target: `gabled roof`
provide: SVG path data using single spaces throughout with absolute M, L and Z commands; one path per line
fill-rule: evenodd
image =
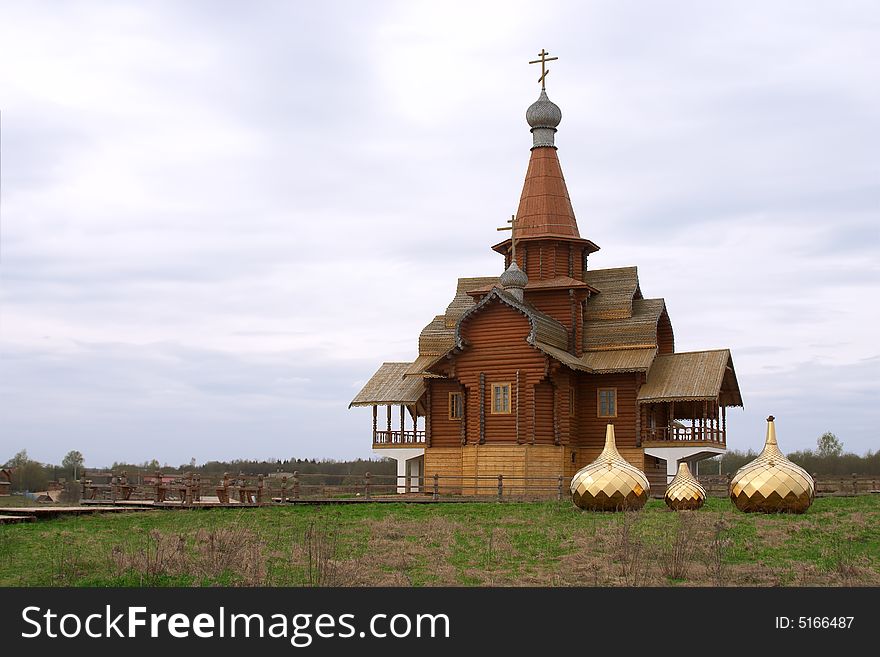
M 499 277 L 472 277 L 468 278 L 459 278 L 457 284 L 456 295 L 447 307 L 445 314 L 447 328 L 454 328 L 458 318 L 474 305 L 474 300 L 470 295 L 477 289 L 487 290 L 498 284 Z
M 633 312 L 632 304 L 634 300 L 643 298 L 639 286 L 637 267 L 622 267 L 609 269 L 589 270 L 585 272 L 585 281 L 592 287 L 598 290 L 598 294 L 591 296 L 588 302 L 586 320 L 618 319 L 632 316 Z
M 564 325 L 525 302 L 520 301 L 500 288 L 496 287 L 491 290 L 482 300 L 474 305 L 460 317 L 455 329 L 455 347 L 462 350 L 466 345 L 461 333 L 461 329 L 463 322 L 477 314 L 494 300 L 504 303 L 522 314 L 530 321 L 531 331 L 526 341 L 533 345 L 539 342 L 564 350 L 568 347 L 568 333 Z
M 442 356 L 454 347 L 454 330 L 459 317 L 474 305 L 474 300 L 468 293 L 477 288 L 488 288 L 497 283 L 499 277 L 470 277 L 458 279 L 456 293 L 443 315 L 437 315 L 428 325 L 424 327 L 419 336 L 419 356 Z
M 710 351 L 686 352 L 657 356 L 648 374 L 646 383 L 641 387 L 637 398 L 640 403 L 650 403 L 676 401 L 698 401 L 718 399 L 724 406 L 742 406 L 743 404 L 730 353 L 727 349 Z
M 349 405 L 348 407 L 392 404 L 412 405 L 418 402 L 425 390 L 424 381 L 418 377 L 404 377 L 405 372 L 413 363 L 405 362 L 387 362 L 382 364 Z
M 637 299 L 632 302 L 632 315 L 617 319 L 587 320 L 584 330 L 587 350 L 601 350 L 621 348 L 648 348 L 657 345 L 657 329 L 660 318 L 666 312 L 664 299 Z

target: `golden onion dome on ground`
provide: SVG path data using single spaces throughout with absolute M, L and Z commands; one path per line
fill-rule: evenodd
M 577 472 L 572 479 L 571 484 L 572 499 L 575 505 L 582 509 L 601 511 L 640 509 L 647 501 L 650 488 L 649 483 L 643 472 L 625 460 L 619 453 L 616 447 L 613 424 L 608 424 L 606 430 L 606 442 L 603 451 L 597 459 Z
M 672 510 L 693 510 L 698 509 L 704 504 L 707 495 L 705 490 L 696 478 L 692 475 L 686 462 L 681 462 L 676 475 L 668 485 L 664 497 L 665 502 Z
M 731 499 L 740 511 L 749 512 L 778 513 L 782 512 L 797 513 L 804 513 L 812 503 L 815 495 L 815 483 L 807 471 L 787 459 L 778 447 L 775 430 L 774 417 L 770 416 L 767 421 L 767 435 L 764 448 L 757 458 L 739 469 L 731 480 L 729 492 Z

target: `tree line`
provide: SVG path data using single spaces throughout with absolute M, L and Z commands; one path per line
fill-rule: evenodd
M 844 451 L 843 443 L 833 432 L 827 432 L 818 438 L 816 449 L 808 449 L 792 452 L 786 455 L 788 459 L 814 475 L 880 475 L 880 451 L 868 451 L 864 456 Z M 752 450 L 745 451 L 731 450 L 718 457 L 701 461 L 699 465 L 699 474 L 709 474 L 718 473 L 719 460 L 722 474 L 733 474 L 742 466 L 756 458 L 757 453 Z
M 178 474 L 195 473 L 218 480 L 226 472 L 235 475 L 242 473 L 249 475 L 298 472 L 303 475 L 313 474 L 362 476 L 367 472 L 378 475 L 392 475 L 396 473 L 396 462 L 391 459 L 361 459 L 347 460 L 287 458 L 289 459 L 211 461 L 198 465 L 194 458 L 188 463 L 173 467 L 154 459 L 140 463 L 114 462 L 110 468 L 96 468 L 101 470 L 110 469 L 115 475 L 125 471 L 131 477 L 137 475 L 151 475 L 160 470 L 164 474 Z M 41 463 L 30 458 L 25 450 L 21 450 L 5 463 L 3 467 L 12 470 L 12 490 L 17 491 L 45 491 L 50 482 L 63 479 L 68 482 L 77 481 L 86 471 L 84 457 L 78 450 L 70 450 L 59 465 Z M 322 483 L 332 483 L 331 478 Z M 309 483 L 320 483 L 313 479 Z

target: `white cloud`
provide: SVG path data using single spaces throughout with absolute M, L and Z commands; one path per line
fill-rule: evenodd
M 667 298 L 679 349 L 731 347 L 748 410 L 732 417 L 731 446 L 758 445 L 761 418 L 773 412 L 790 431 L 786 448 L 807 448 L 823 430 L 835 430 L 852 450 L 874 449 L 876 358 L 880 188 L 877 173 L 879 89 L 876 80 L 878 10 L 869 2 L 834 6 L 799 3 L 462 3 L 356 3 L 223 5 L 213 3 L 83 4 L 4 4 L 0 10 L 0 87 L 3 99 L 3 193 L 0 232 L 0 333 L 4 362 L 0 454 L 26 447 L 35 457 L 57 462 L 72 447 L 84 452 L 91 463 L 157 458 L 171 463 L 224 457 L 368 455 L 369 418 L 346 404 L 379 362 L 415 356 L 417 332 L 452 298 L 456 276 L 498 274 L 495 228 L 515 209 L 531 143 L 523 112 L 537 94 L 535 66 L 525 64 L 543 46 L 557 55 L 547 89 L 564 111 L 557 143 L 582 232 L 603 247 L 590 266 L 639 265 L 644 293 Z

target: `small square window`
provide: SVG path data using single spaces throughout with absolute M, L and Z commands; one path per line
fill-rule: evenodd
M 459 392 L 449 392 L 449 420 L 460 420 L 463 416 L 463 411 L 462 394 Z
M 510 383 L 492 383 L 492 414 L 510 414 Z
M 616 388 L 600 388 L 597 392 L 597 417 L 610 418 L 617 417 L 616 392 Z

